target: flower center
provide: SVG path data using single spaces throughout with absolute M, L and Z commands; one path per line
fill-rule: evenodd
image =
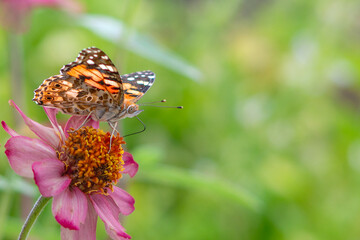
M 71 185 L 77 187 L 85 193 L 94 193 L 107 194 L 106 188 L 110 188 L 112 191 L 112 187 L 122 176 L 121 172 L 125 169 L 123 167 L 124 163 L 122 159 L 123 150 L 120 144 L 125 144 L 122 137 L 116 136 L 112 136 L 111 149 L 109 152 L 111 133 L 105 133 L 101 130 L 96 129 L 86 126 L 88 127 L 83 127 L 73 132 L 69 132 L 69 136 L 63 146 L 63 152 L 59 153 L 59 159 L 65 163 L 66 169 L 66 174 L 69 175 L 72 180 Z

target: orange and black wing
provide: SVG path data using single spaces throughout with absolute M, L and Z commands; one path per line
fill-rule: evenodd
M 123 88 L 120 76 L 116 68 L 109 58 L 104 52 L 97 48 L 91 47 L 81 51 L 75 61 L 64 66 L 60 71 L 60 75 L 56 75 L 44 80 L 43 82 L 35 92 L 34 100 L 37 104 L 61 109 L 65 113 L 85 115 L 92 111 L 98 107 L 110 107 L 116 105 L 120 105 L 123 101 L 124 95 Z
M 152 73 L 154 72 L 147 70 L 149 71 L 144 71 L 131 73 L 129 74 L 121 75 L 121 78 L 123 86 L 124 96 L 124 100 L 132 103 L 136 103 L 148 90 L 153 84 L 155 80 L 155 73 Z
M 63 67 L 60 72 L 64 75 L 68 75 L 76 78 L 80 80 L 79 83 L 84 83 L 96 89 L 110 93 L 110 96 L 113 100 L 115 105 L 116 103 L 120 104 L 123 100 L 123 93 L 124 95 L 121 79 L 117 69 L 108 56 L 101 50 L 95 47 L 91 47 L 81 51 L 75 61 Z

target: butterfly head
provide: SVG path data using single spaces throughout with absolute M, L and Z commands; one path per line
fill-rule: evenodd
M 128 105 L 126 109 L 126 117 L 127 117 L 131 118 L 136 116 L 144 110 L 139 110 L 139 106 L 136 104 L 130 104 L 132 105 Z

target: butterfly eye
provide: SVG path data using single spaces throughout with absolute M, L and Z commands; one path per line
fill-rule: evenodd
M 134 112 L 134 107 L 133 106 L 129 106 L 127 109 L 127 113 L 130 114 Z
M 137 107 L 134 105 L 130 105 L 127 109 L 127 113 L 130 114 L 132 114 L 136 112 L 137 111 Z

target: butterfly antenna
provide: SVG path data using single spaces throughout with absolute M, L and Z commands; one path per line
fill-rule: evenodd
M 162 103 L 166 102 L 166 99 L 164 99 L 160 101 L 157 101 L 145 103 L 137 104 L 140 106 L 149 106 L 153 107 L 168 108 L 174 108 L 183 109 L 183 106 L 166 106 L 152 105 L 150 104 L 158 103 Z
M 142 105 L 145 106 L 157 107 L 162 108 L 172 108 L 183 109 L 183 106 L 165 106 L 151 105 Z
M 140 131 L 129 134 L 123 136 L 124 138 L 132 135 L 138 134 L 145 131 L 146 130 L 146 126 L 143 122 L 143 121 L 140 120 L 139 117 L 135 116 L 138 120 L 139 121 L 140 121 L 144 128 Z
M 166 102 L 166 99 L 161 99 L 163 100 L 150 102 L 137 104 L 139 105 L 142 106 L 140 105 L 145 105 L 157 103 L 162 103 Z

